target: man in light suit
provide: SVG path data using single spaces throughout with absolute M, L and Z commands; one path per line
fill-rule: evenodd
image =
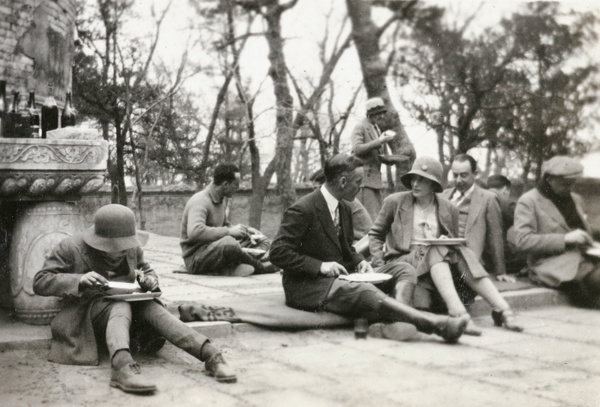
M 366 105 L 366 117 L 354 128 L 351 136 L 353 153 L 363 161 L 364 171 L 364 177 L 362 186 L 358 195 L 359 200 L 367 210 L 371 219 L 376 219 L 383 202 L 382 190 L 384 189 L 381 172 L 382 158 L 385 153 L 386 144 L 392 141 L 396 137 L 392 134 L 382 133 L 381 128 L 385 122 L 385 115 L 387 112 L 383 99 L 378 97 L 367 100 Z
M 482 264 L 486 265 L 484 259 L 488 260 L 498 281 L 516 282 L 514 278 L 506 275 L 504 255 L 504 242 L 501 211 L 496 195 L 479 187 L 475 182 L 475 177 L 477 170 L 477 162 L 473 157 L 467 154 L 459 154 L 453 160 L 451 170 L 455 180 L 455 187 L 446 190 L 441 194 L 456 205 L 459 210 L 459 236 L 466 238 L 466 246 L 473 251 Z
M 538 187 L 527 192 L 518 200 L 515 211 L 514 234 L 510 235 L 513 244 L 527 255 L 531 279 L 546 286 L 553 287 L 566 291 L 577 305 L 596 307 L 600 307 L 600 262 L 598 257 L 586 255 L 586 251 L 594 244 L 592 236 L 599 238 L 600 232 L 589 224 L 583 206 L 583 202 L 580 196 L 571 192 L 577 178 L 581 175 L 583 168 L 576 160 L 565 156 L 556 156 L 542 164 L 542 179 Z
M 346 201 L 352 201 L 357 194 L 363 178 L 360 159 L 340 153 L 328 160 L 324 168 L 326 181 L 322 187 L 300 199 L 285 212 L 278 232 L 271 247 L 271 261 L 284 270 L 282 282 L 288 306 L 307 311 L 327 311 L 354 318 L 368 318 L 382 332 L 381 336 L 396 339 L 394 332 L 400 332 L 406 329 L 399 326 L 400 321 L 412 324 L 420 331 L 439 335 L 449 342 L 456 342 L 463 333 L 469 318 L 440 316 L 416 310 L 388 296 L 372 284 L 351 282 L 337 278 L 350 273 L 373 272 L 372 266 L 352 247 L 353 226 L 351 213 Z M 405 262 L 381 267 L 378 272 L 393 274 L 395 281 L 416 278 L 413 267 Z

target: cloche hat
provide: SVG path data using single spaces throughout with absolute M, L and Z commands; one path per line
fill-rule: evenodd
M 553 157 L 542 164 L 542 174 L 546 175 L 557 176 L 568 178 L 576 177 L 582 174 L 583 170 L 583 166 L 576 160 L 570 157 L 566 156 L 562 156 L 558 155 Z
M 136 247 L 145 245 L 149 236 L 144 232 L 136 231 L 136 225 L 135 216 L 132 210 L 125 206 L 117 204 L 110 204 L 100 208 L 94 216 L 94 225 L 89 228 L 84 232 L 83 237 L 85 243 L 94 248 L 106 252 L 118 252 Z
M 441 184 L 441 180 L 443 172 L 442 164 L 437 160 L 431 157 L 425 156 L 421 156 L 415 160 L 410 171 L 400 177 L 401 181 L 407 188 L 411 189 L 411 180 L 413 175 L 419 175 L 434 182 L 434 192 L 442 192 L 443 188 Z

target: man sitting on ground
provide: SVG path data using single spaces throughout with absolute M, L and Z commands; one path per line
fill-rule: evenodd
M 598 238 L 600 231 L 591 227 L 584 211 L 582 198 L 571 191 L 577 180 L 582 174 L 583 166 L 574 159 L 566 156 L 556 156 L 542 164 L 542 179 L 538 187 L 527 192 L 518 200 L 515 211 L 514 236 L 513 244 L 527 255 L 531 279 L 541 284 L 563 290 L 569 294 L 573 302 L 577 305 L 600 308 L 600 263 L 598 257 L 585 254 L 594 243 L 592 236 Z
M 169 312 L 160 302 L 153 300 L 129 302 L 108 298 L 107 284 L 112 281 L 133 283 L 137 276 L 140 287 L 145 291 L 160 291 L 157 275 L 143 257 L 142 245 L 136 232 L 135 217 L 130 209 L 121 205 L 108 205 L 98 209 L 94 219 L 95 224 L 83 234 L 65 239 L 56 246 L 39 272 L 35 275 L 33 286 L 35 294 L 46 296 L 60 296 L 64 298 L 64 307 L 52 322 L 52 342 L 49 360 L 63 364 L 98 365 L 98 348 L 107 346 L 112 368 L 110 386 L 132 393 L 151 393 L 157 389 L 142 373 L 132 357 L 132 350 L 139 348 L 157 352 L 164 343 L 164 338 L 205 363 L 208 372 L 221 382 L 236 382 L 236 376 L 225 362 L 219 350 L 213 346 L 207 338 L 186 325 Z M 130 342 L 130 330 L 135 335 Z
M 515 201 L 511 199 L 511 193 L 512 183 L 508 178 L 502 175 L 493 175 L 487 178 L 486 186 L 488 190 L 496 194 L 500 208 L 502 217 L 504 246 L 505 266 L 508 273 L 518 273 L 527 266 L 525 256 L 516 249 L 509 241 L 508 237 L 509 233 L 513 233 L 514 214 L 516 205 Z
M 479 187 L 475 182 L 475 176 L 477 172 L 477 162 L 473 157 L 467 154 L 459 154 L 453 160 L 451 168 L 455 181 L 455 187 L 442 191 L 442 196 L 456 205 L 459 210 L 459 236 L 466 238 L 466 246 L 473 251 L 479 260 L 486 266 L 492 267 L 497 280 L 501 281 L 512 282 L 516 281 L 513 277 L 506 275 L 506 271 L 504 259 L 504 240 L 502 230 L 502 218 L 499 204 L 496 195 Z M 490 259 L 486 263 L 485 259 Z
M 352 216 L 354 232 L 353 239 L 355 243 L 366 237 L 373 224 L 373 222 L 367 210 L 356 197 L 354 200 L 346 202 L 350 208 Z M 325 181 L 325 177 L 323 169 L 318 169 L 310 178 L 314 188 L 317 189 L 323 185 Z
M 420 331 L 439 335 L 449 342 L 456 342 L 462 334 L 469 320 L 468 316 L 456 318 L 436 315 L 417 310 L 396 300 L 369 283 L 356 283 L 343 280 L 337 277 L 351 273 L 373 272 L 372 266 L 352 247 L 353 230 L 351 213 L 346 201 L 351 201 L 356 197 L 362 182 L 362 163 L 356 157 L 340 154 L 328 159 L 324 168 L 326 181 L 322 187 L 300 199 L 286 211 L 271 249 L 271 261 L 283 269 L 283 285 L 287 306 L 308 311 L 327 311 L 353 318 L 365 318 L 375 323 L 369 330 L 371 334 L 399 340 L 407 339 L 407 327 L 402 322 L 413 324 Z M 417 282 L 414 268 L 405 262 L 383 265 L 378 271 L 394 275 L 393 289 L 404 281 Z
M 279 270 L 266 261 L 270 244 L 269 239 L 257 230 L 242 224 L 231 225 L 228 218 L 228 203 L 238 189 L 240 182 L 240 173 L 238 167 L 232 164 L 219 164 L 214 171 L 213 182 L 203 190 L 195 194 L 186 204 L 183 214 L 181 226 L 180 242 L 187 273 L 209 275 L 240 276 L 275 272 Z M 247 249 L 258 250 L 264 254 L 255 257 L 247 252 Z

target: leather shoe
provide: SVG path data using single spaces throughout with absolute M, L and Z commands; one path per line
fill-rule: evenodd
M 111 375 L 110 386 L 118 388 L 126 392 L 133 393 L 151 393 L 157 390 L 155 385 L 151 383 L 144 377 L 138 364 L 134 362 L 125 365 L 118 369 L 111 369 Z
M 438 326 L 437 334 L 443 338 L 446 342 L 451 343 L 456 343 L 460 337 L 464 332 L 466 327 L 470 320 L 470 316 L 468 314 L 464 314 L 458 317 L 448 317 L 442 324 Z
M 418 336 L 417 328 L 412 324 L 400 322 L 393 323 L 376 323 L 369 326 L 368 333 L 369 336 L 375 338 L 381 338 L 399 341 L 410 341 L 416 339 Z
M 218 382 L 229 383 L 235 383 L 237 380 L 237 376 L 233 371 L 226 363 L 221 353 L 217 353 L 208 360 L 205 364 L 205 368 L 209 375 L 214 377 Z
M 519 332 L 523 331 L 523 327 L 517 324 L 515 315 L 510 308 L 509 310 L 499 311 L 492 311 L 492 317 L 495 325 L 504 327 L 504 328 L 515 332 Z

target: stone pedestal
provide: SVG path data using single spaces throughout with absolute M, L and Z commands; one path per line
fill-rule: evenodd
M 103 185 L 108 153 L 107 141 L 101 140 L 68 140 L 12 139 L 0 138 L 0 257 L 0 304 L 4 308 L 13 308 L 18 318 L 32 324 L 48 324 L 59 309 L 58 299 L 53 297 L 40 297 L 35 295 L 32 288 L 33 278 L 41 268 L 47 256 L 59 241 L 84 229 L 84 222 L 74 202 L 80 199 L 82 195 L 96 191 Z
M 59 299 L 55 297 L 44 297 L 35 295 L 33 291 L 33 280 L 35 275 L 42 267 L 45 260 L 56 245 L 64 239 L 80 232 L 84 227 L 83 220 L 75 204 L 63 202 L 29 202 L 23 204 L 16 214 L 17 221 L 13 229 L 9 260 L 12 299 L 16 317 L 28 323 L 37 325 L 48 324 L 60 309 Z

